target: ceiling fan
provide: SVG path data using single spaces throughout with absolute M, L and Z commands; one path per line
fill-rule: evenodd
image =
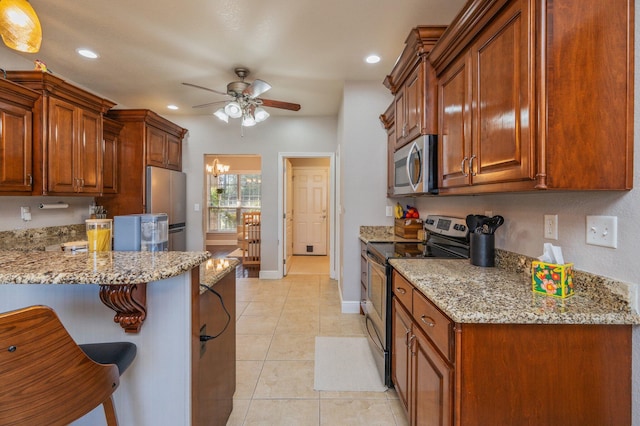
M 298 104 L 262 98 L 257 97 L 272 88 L 267 82 L 257 79 L 250 83 L 244 80 L 249 74 L 249 69 L 244 67 L 236 67 L 233 72 L 242 80 L 230 82 L 227 86 L 227 93 L 224 92 L 189 83 L 181 83 L 185 85 L 201 89 L 222 95 L 229 95 L 232 99 L 211 102 L 193 106 L 193 108 L 203 108 L 222 103 L 226 103 L 224 107 L 218 109 L 214 114 L 220 119 L 228 123 L 228 117 L 235 118 L 242 118 L 242 126 L 252 126 L 268 118 L 269 114 L 263 107 L 270 107 L 295 111 L 300 110 L 301 106 Z

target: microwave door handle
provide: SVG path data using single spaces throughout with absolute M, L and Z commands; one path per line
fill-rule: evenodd
M 409 150 L 407 157 L 407 165 L 406 163 L 407 169 L 408 179 L 413 191 L 415 191 L 420 181 L 421 173 L 421 153 L 418 146 L 417 142 L 414 142 Z M 411 163 L 413 160 L 413 155 L 414 151 L 418 157 L 418 169 L 417 178 L 415 182 L 411 170 Z

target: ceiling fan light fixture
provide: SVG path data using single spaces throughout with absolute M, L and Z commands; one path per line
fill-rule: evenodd
M 242 122 L 242 126 L 246 127 L 250 127 L 255 125 L 257 122 L 255 118 L 249 114 L 245 114 L 243 117 Z
M 256 108 L 254 113 L 255 121 L 258 123 L 263 121 L 267 119 L 270 115 L 264 108 L 260 107 Z
M 12 49 L 23 52 L 34 53 L 38 52 L 40 48 L 42 39 L 42 28 L 38 17 L 32 6 L 25 0 L 0 0 L 0 34 L 5 44 Z
M 228 115 L 225 111 L 224 108 L 219 108 L 218 110 L 214 112 L 214 115 L 218 118 L 226 123 L 228 123 L 229 116 Z
M 224 112 L 230 117 L 235 118 L 240 118 L 243 114 L 242 108 L 241 107 L 239 103 L 235 101 L 232 101 L 227 104 L 224 108 Z

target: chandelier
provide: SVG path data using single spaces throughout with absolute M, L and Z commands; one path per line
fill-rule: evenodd
M 261 100 L 242 95 L 237 97 L 235 100 L 227 102 L 227 103 L 224 107 L 217 110 L 214 115 L 224 122 L 228 123 L 229 117 L 234 118 L 242 118 L 241 125 L 245 127 L 255 126 L 254 125 L 267 119 L 270 115 L 265 109 L 261 107 Z
M 42 39 L 42 28 L 38 16 L 30 4 L 25 0 L 0 0 L 0 34 L 5 45 L 12 49 L 23 52 L 34 53 L 39 51 Z
M 206 169 L 207 173 L 213 175 L 214 178 L 216 178 L 221 174 L 223 174 L 229 171 L 230 167 L 229 165 L 225 165 L 219 162 L 220 161 L 216 158 L 211 165 L 209 164 L 206 165 Z

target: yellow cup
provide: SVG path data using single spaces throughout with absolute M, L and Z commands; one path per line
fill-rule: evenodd
M 88 242 L 88 252 L 107 251 L 111 251 L 112 243 L 112 219 L 86 219 L 86 230 Z

